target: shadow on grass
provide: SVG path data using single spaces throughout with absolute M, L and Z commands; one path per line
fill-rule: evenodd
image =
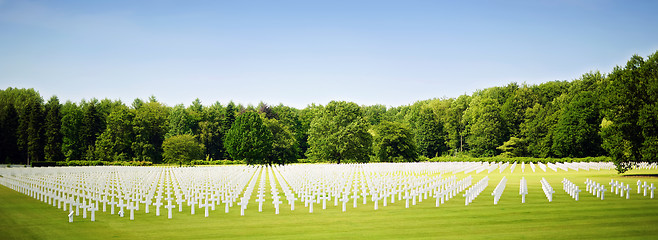
M 626 175 L 622 175 L 622 177 L 641 177 L 654 178 L 658 178 L 658 174 L 628 174 Z

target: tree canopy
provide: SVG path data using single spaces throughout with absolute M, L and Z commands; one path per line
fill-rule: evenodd
M 552 81 L 534 85 L 513 83 L 479 90 L 453 98 L 438 98 L 418 101 L 409 105 L 390 107 L 382 105 L 360 106 L 353 102 L 333 101 L 326 105 L 310 104 L 304 109 L 261 103 L 257 106 L 236 104 L 232 101 L 225 105 L 218 102 L 204 106 L 198 98 L 186 106 L 181 103 L 170 108 L 153 97 L 146 100 L 136 99 L 129 105 L 107 99 L 95 99 L 61 103 L 55 95 L 46 102 L 35 89 L 8 88 L 0 91 L 0 162 L 26 164 L 44 161 L 52 162 L 78 160 L 130 161 L 135 160 L 158 163 L 174 160 L 165 153 L 163 144 L 182 138 L 200 145 L 202 154 L 189 155 L 194 158 L 247 160 L 248 164 L 286 164 L 305 157 L 316 160 L 333 162 L 406 161 L 453 155 L 478 157 L 487 156 L 516 157 L 588 157 L 607 156 L 613 159 L 619 172 L 627 171 L 637 163 L 658 161 L 658 51 L 646 58 L 632 56 L 624 66 L 617 66 L 608 75 L 592 71 L 570 81 Z

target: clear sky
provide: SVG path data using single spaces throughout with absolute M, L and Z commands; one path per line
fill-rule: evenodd
M 658 50 L 658 1 L 555 0 L 483 1 L 384 1 L 339 0 L 263 1 L 196 1 L 152 0 L 72 1 L 0 0 L 0 87 L 36 88 L 45 99 L 57 94 L 61 101 L 97 98 L 120 99 L 129 105 L 135 98 L 145 99 L 152 95 L 169 106 L 181 103 L 188 105 L 197 97 L 205 106 L 218 101 L 224 104 L 231 100 L 247 105 L 263 102 L 273 105 L 280 104 L 302 108 L 312 103 L 325 104 L 332 100 L 352 101 L 363 105 L 380 104 L 398 106 L 432 98 L 455 97 L 489 87 L 506 85 L 511 82 L 534 84 L 555 80 L 573 80 L 590 71 L 610 72 L 617 65 L 623 65 L 634 54 L 645 57 Z

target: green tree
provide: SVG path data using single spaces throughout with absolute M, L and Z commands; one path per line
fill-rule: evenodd
M 198 160 L 203 158 L 204 150 L 204 146 L 196 141 L 195 137 L 190 134 L 183 134 L 166 138 L 162 144 L 164 161 L 168 163 L 177 163 L 180 165 L 185 164 L 189 164 L 191 160 Z
M 99 137 L 96 143 L 96 155 L 98 159 L 108 161 L 126 161 L 131 160 L 134 155 L 132 151 L 132 144 L 135 140 L 134 130 L 133 128 L 134 112 L 129 109 L 124 105 L 120 107 L 116 107 L 109 115 L 107 119 L 106 129 Z
M 43 110 L 42 101 L 39 97 L 39 99 L 31 99 L 27 106 L 25 110 L 27 117 L 27 149 L 28 165 L 33 162 L 43 161 L 44 145 L 43 140 L 43 130 L 44 117 Z
M 169 113 L 169 108 L 168 108 L 160 103 L 152 97 L 148 103 L 142 103 L 140 107 L 136 109 L 135 116 L 133 120 L 133 129 L 135 136 L 135 142 L 133 142 L 131 147 L 136 159 L 146 161 L 150 161 L 158 164 L 162 159 L 162 145 L 166 133 Z
M 401 123 L 383 121 L 374 128 L 373 147 L 376 156 L 380 161 L 385 162 L 417 161 L 418 155 L 414 139 L 414 136 L 408 126 Z
M 170 113 L 168 117 L 168 131 L 165 137 L 168 137 L 185 134 L 192 134 L 192 129 L 193 121 L 185 108 L 182 104 L 174 106 Z
M 197 97 L 192 103 L 186 110 L 186 112 L 188 116 L 190 127 L 193 136 L 194 135 L 198 135 L 200 130 L 199 129 L 199 123 L 204 120 L 204 107 L 199 99 Z
M 633 163 L 643 161 L 656 162 L 655 154 L 658 150 L 655 140 L 658 136 L 655 126 L 655 107 L 658 103 L 656 95 L 658 87 L 658 51 L 647 58 L 646 62 L 642 57 L 635 55 L 629 60 L 624 68 L 617 66 L 609 76 L 603 92 L 604 116 L 609 123 L 602 131 L 604 143 L 603 145 L 613 159 L 619 173 L 623 173 L 632 167 Z
M 492 156 L 496 155 L 496 147 L 500 146 L 503 142 L 503 126 L 500 114 L 500 108 L 498 102 L 492 98 L 475 97 L 474 98 L 466 112 L 464 113 L 464 117 L 468 124 L 467 129 L 469 135 L 465 138 L 470 148 L 470 152 L 475 156 Z
M 261 101 L 257 107 L 258 111 L 259 114 L 265 118 L 270 119 L 279 119 L 277 112 L 270 106 L 262 102 Z
M 268 128 L 263 123 L 263 121 L 257 113 L 253 112 L 245 112 L 237 117 L 231 128 L 227 133 L 225 141 L 225 146 L 228 153 L 234 160 L 246 160 L 247 164 L 260 164 L 264 163 L 265 159 L 272 150 L 272 134 Z
M 526 110 L 534 105 L 533 93 L 531 88 L 525 85 L 523 85 L 515 90 L 507 99 L 501 107 L 501 117 L 505 123 L 507 135 L 503 138 L 514 137 L 520 137 L 520 125 L 524 122 Z
M 45 121 L 45 135 L 44 158 L 48 161 L 60 161 L 64 160 L 64 156 L 62 152 L 62 143 L 63 143 L 61 130 L 62 126 L 61 106 L 57 97 L 53 95 L 45 106 L 45 112 L 46 116 Z
M 515 137 L 509 137 L 511 138 L 496 149 L 500 150 L 502 153 L 499 155 L 502 157 L 509 157 L 509 158 L 525 156 L 527 147 L 524 139 L 522 139 Z
M 318 113 L 318 115 L 312 120 L 309 131 L 309 148 L 306 156 L 318 159 L 328 160 L 339 163 L 346 160 L 351 160 L 359 162 L 364 162 L 368 161 L 372 151 L 372 135 L 368 132 L 369 126 L 368 122 L 364 118 L 361 109 L 357 104 L 340 101 L 332 101 Z
M 552 104 L 549 104 L 545 107 L 537 103 L 533 107 L 526 110 L 524 122 L 520 125 L 522 138 L 527 145 L 528 154 L 533 157 L 542 158 L 551 156 L 551 152 L 553 133 L 553 126 L 557 123 L 557 119 L 551 114 Z
M 102 113 L 98 109 L 98 102 L 96 99 L 92 99 L 90 102 L 81 104 L 83 107 L 83 111 L 82 124 L 80 132 L 82 140 L 82 148 L 86 151 L 84 154 L 84 158 L 90 160 L 95 158 L 94 154 L 96 139 L 100 136 L 104 129 L 105 121 Z
M 447 143 L 448 147 L 452 149 L 453 152 L 458 153 L 456 152 L 462 153 L 465 148 L 466 127 L 466 122 L 463 118 L 464 114 L 471 102 L 471 98 L 467 95 L 460 95 L 456 100 L 451 103 L 450 107 L 447 112 L 445 124 L 445 128 L 448 136 Z
M 299 150 L 298 149 L 298 145 L 295 136 L 289 128 L 276 119 L 270 119 L 264 118 L 264 124 L 271 133 L 272 135 L 272 145 L 270 153 L 266 157 L 268 164 L 284 164 L 294 162 L 297 160 Z
M 297 129 L 298 138 L 300 153 L 300 158 L 305 155 L 308 151 L 309 147 L 309 128 L 310 130 L 312 120 L 320 113 L 323 107 L 323 106 L 319 105 L 311 104 L 306 107 L 307 108 L 301 109 L 298 113 L 298 117 L 300 122 L 300 126 L 298 130 Z
M 224 149 L 224 133 L 222 125 L 222 121 L 224 113 L 224 109 L 220 103 L 215 103 L 215 104 L 203 109 L 202 114 L 202 120 L 198 124 L 198 132 L 199 140 L 205 147 L 205 155 L 206 155 L 213 159 L 222 159 L 227 158 Z
M 584 74 L 582 80 L 574 81 L 567 97 L 568 99 L 560 113 L 558 121 L 554 131 L 552 150 L 556 157 L 578 157 L 597 156 L 602 154 L 601 145 L 601 139 L 599 135 L 600 130 L 601 118 L 599 112 L 599 100 L 595 91 L 597 85 L 603 81 L 603 76 L 599 73 Z
M 223 120 L 223 124 L 222 124 L 226 132 L 225 133 L 229 131 L 233 124 L 235 122 L 237 109 L 233 101 L 230 101 L 227 105 L 225 109 L 225 115 Z
M 62 151 L 67 160 L 81 160 L 84 152 L 81 130 L 82 132 L 83 111 L 77 104 L 70 101 L 68 101 L 61 107 L 62 117 L 62 142 L 63 140 Z
M 386 115 L 387 107 L 384 105 L 373 105 L 369 106 L 362 106 L 363 114 L 364 112 L 364 117 L 369 123 L 372 126 L 378 125 L 383 119 Z
M 0 161 L 3 161 L 5 163 L 17 163 L 20 159 L 20 154 L 17 142 L 17 134 L 19 123 L 19 118 L 18 113 L 15 107 L 13 102 L 6 101 L 6 99 L 1 99 L 0 106 Z
M 417 146 L 419 154 L 429 158 L 441 155 L 447 148 L 445 141 L 445 133 L 443 130 L 443 123 L 437 114 L 429 107 L 422 107 L 415 115 L 412 119 L 414 126 L 414 131 L 415 146 Z

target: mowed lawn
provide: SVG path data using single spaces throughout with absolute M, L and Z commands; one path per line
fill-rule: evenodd
M 312 214 L 298 201 L 293 212 L 287 204 L 281 204 L 281 213 L 275 216 L 269 195 L 261 213 L 253 195 L 245 216 L 240 216 L 238 205 L 231 208 L 228 214 L 224 213 L 224 205 L 218 206 L 206 219 L 203 209 L 197 209 L 195 216 L 190 214 L 189 207 L 185 206 L 183 213 L 174 210 L 173 219 L 167 219 L 166 209 L 162 208 L 161 216 L 156 217 L 153 207 L 150 214 L 145 214 L 143 207 L 136 213 L 133 221 L 109 213 L 97 212 L 95 223 L 82 218 L 82 214 L 74 219 L 73 223 L 68 222 L 67 212 L 0 185 L 0 239 L 654 239 L 658 238 L 658 198 L 652 199 L 637 194 L 636 183 L 637 179 L 658 185 L 658 178 L 649 176 L 658 174 L 656 170 L 632 170 L 626 174 L 643 176 L 622 176 L 611 170 L 572 171 L 552 170 L 533 172 L 527 166 L 524 174 L 518 165 L 512 174 L 508 167 L 502 174 L 497 170 L 491 173 L 485 171 L 478 174 L 471 173 L 474 184 L 486 175 L 490 178 L 488 187 L 469 205 L 465 206 L 461 194 L 437 208 L 432 197 L 406 209 L 403 200 L 394 203 L 375 211 L 371 200 L 364 206 L 360 198 L 358 208 L 353 208 L 351 199 L 346 212 L 341 212 L 341 205 L 333 206 L 333 201 L 327 203 L 327 209 L 323 210 L 321 204 L 316 204 Z M 608 184 L 612 178 L 631 185 L 633 189 L 629 200 L 610 193 Z M 586 177 L 606 185 L 605 200 L 601 200 L 584 191 Z M 563 191 L 561 182 L 564 177 L 577 184 L 582 190 L 579 202 L 573 199 Z M 503 176 L 508 178 L 507 185 L 498 205 L 494 205 L 491 193 Z M 549 203 L 542 190 L 540 182 L 542 177 L 546 178 L 555 190 L 553 201 Z M 529 192 L 526 198 L 526 203 L 522 205 L 519 193 L 519 180 L 523 175 L 527 179 Z M 468 175 L 458 174 L 459 179 Z

